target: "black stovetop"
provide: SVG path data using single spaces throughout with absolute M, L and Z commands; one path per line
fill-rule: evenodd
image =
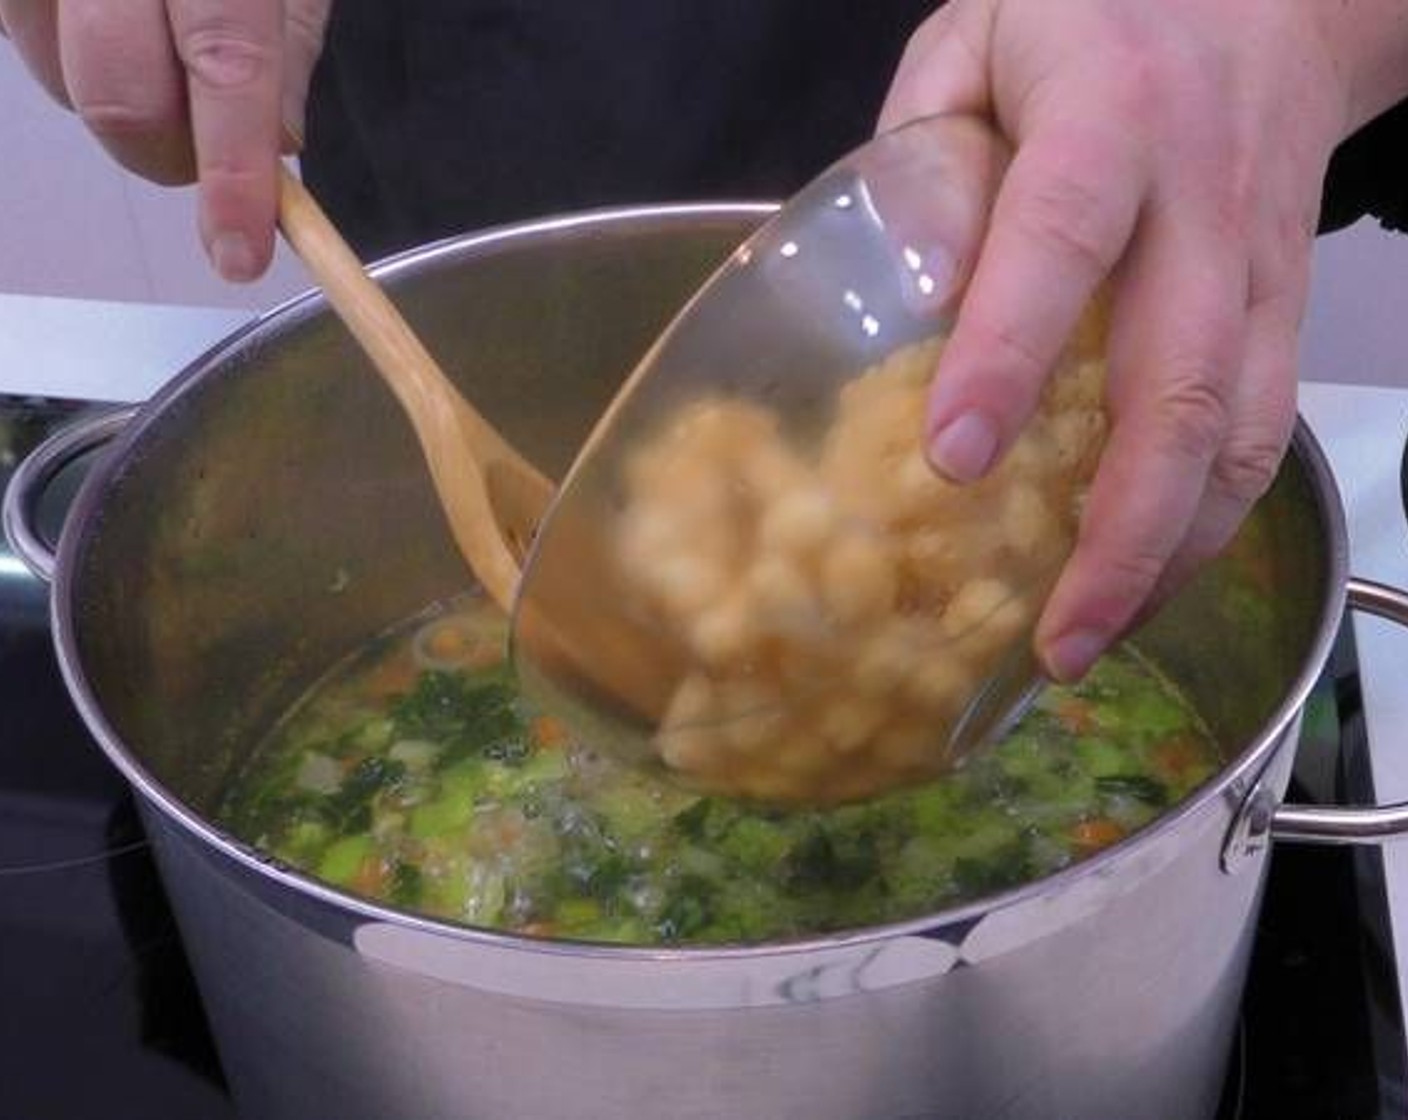
M 0 546 L 0 1120 L 223 1120 L 234 1115 L 179 938 L 125 784 L 89 739 L 67 700 L 51 648 L 45 590 Z M 1219 1117 L 1233 1120 L 1387 1120 L 1408 1115 L 1408 1054 L 1379 850 L 1282 845 L 1274 850 L 1233 1061 Z M 1346 630 L 1307 710 L 1293 793 L 1297 800 L 1372 801 L 1372 796 L 1352 634 Z M 0 396 L 0 484 L 16 456 L 78 406 Z M 65 502 L 58 493 L 52 521 Z

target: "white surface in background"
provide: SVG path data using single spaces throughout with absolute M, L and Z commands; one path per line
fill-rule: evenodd
M 74 116 L 60 108 L 33 82 L 10 44 L 0 37 L 0 291 L 99 299 L 263 309 L 308 286 L 302 268 L 282 245 L 269 275 L 249 286 L 227 284 L 212 273 L 196 237 L 194 192 L 158 187 L 124 171 L 105 154 Z
M 1408 235 L 1390 233 L 1366 219 L 1338 233 L 1320 238 L 1316 243 L 1308 305 L 1302 330 L 1300 355 L 1302 380 L 1408 387 Z
M 209 346 L 251 318 L 250 311 L 146 305 L 0 294 L 0 393 L 44 395 L 69 399 L 120 402 L 145 400 Z

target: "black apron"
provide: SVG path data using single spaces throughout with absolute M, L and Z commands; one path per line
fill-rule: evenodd
M 469 229 L 605 204 L 711 199 L 773 199 L 790 192 L 870 134 L 906 40 L 938 0 L 335 0 L 325 51 L 310 98 L 304 175 L 365 258 Z
M 304 176 L 365 259 L 469 229 L 599 205 L 703 199 L 773 199 L 790 192 L 871 133 L 889 81 L 909 35 L 940 0 L 337 0 L 310 98 Z M 1341 147 L 1327 181 L 1323 228 L 1341 226 L 1369 211 L 1394 228 L 1408 223 L 1408 106 L 1399 106 Z

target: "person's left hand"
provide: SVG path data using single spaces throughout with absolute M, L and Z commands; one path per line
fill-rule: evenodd
M 1296 417 L 1297 344 L 1324 171 L 1336 142 L 1404 91 L 1405 21 L 1396 1 L 1354 0 L 1356 11 L 1317 0 L 1185 0 L 1173 5 L 1131 0 L 952 0 L 913 36 L 891 87 L 880 128 L 938 112 L 971 112 L 993 119 L 1016 148 L 952 336 L 946 345 L 930 400 L 929 456 L 941 472 L 963 481 L 981 476 L 1003 454 L 1023 424 L 1079 315 L 1107 278 L 1113 293 L 1109 355 L 1110 436 L 1086 503 L 1079 540 L 1038 624 L 1036 647 L 1049 673 L 1059 681 L 1079 678 L 1102 651 L 1227 542 L 1276 474 Z

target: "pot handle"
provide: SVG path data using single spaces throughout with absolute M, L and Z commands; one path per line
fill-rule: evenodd
M 1388 806 L 1356 808 L 1283 805 L 1276 809 L 1270 823 L 1270 836 L 1276 840 L 1338 845 L 1373 844 L 1408 834 L 1408 802 L 1399 802 Z M 1381 583 L 1352 578 L 1347 585 L 1349 609 L 1364 612 L 1408 627 L 1408 593 Z
M 107 410 L 71 424 L 49 436 L 19 464 L 6 487 L 0 512 L 4 534 L 15 554 L 34 575 L 46 582 L 52 582 L 56 563 L 55 549 L 38 529 L 37 518 L 40 503 L 48 488 L 63 468 L 90 451 L 111 441 L 136 415 L 138 408 L 134 406 Z

